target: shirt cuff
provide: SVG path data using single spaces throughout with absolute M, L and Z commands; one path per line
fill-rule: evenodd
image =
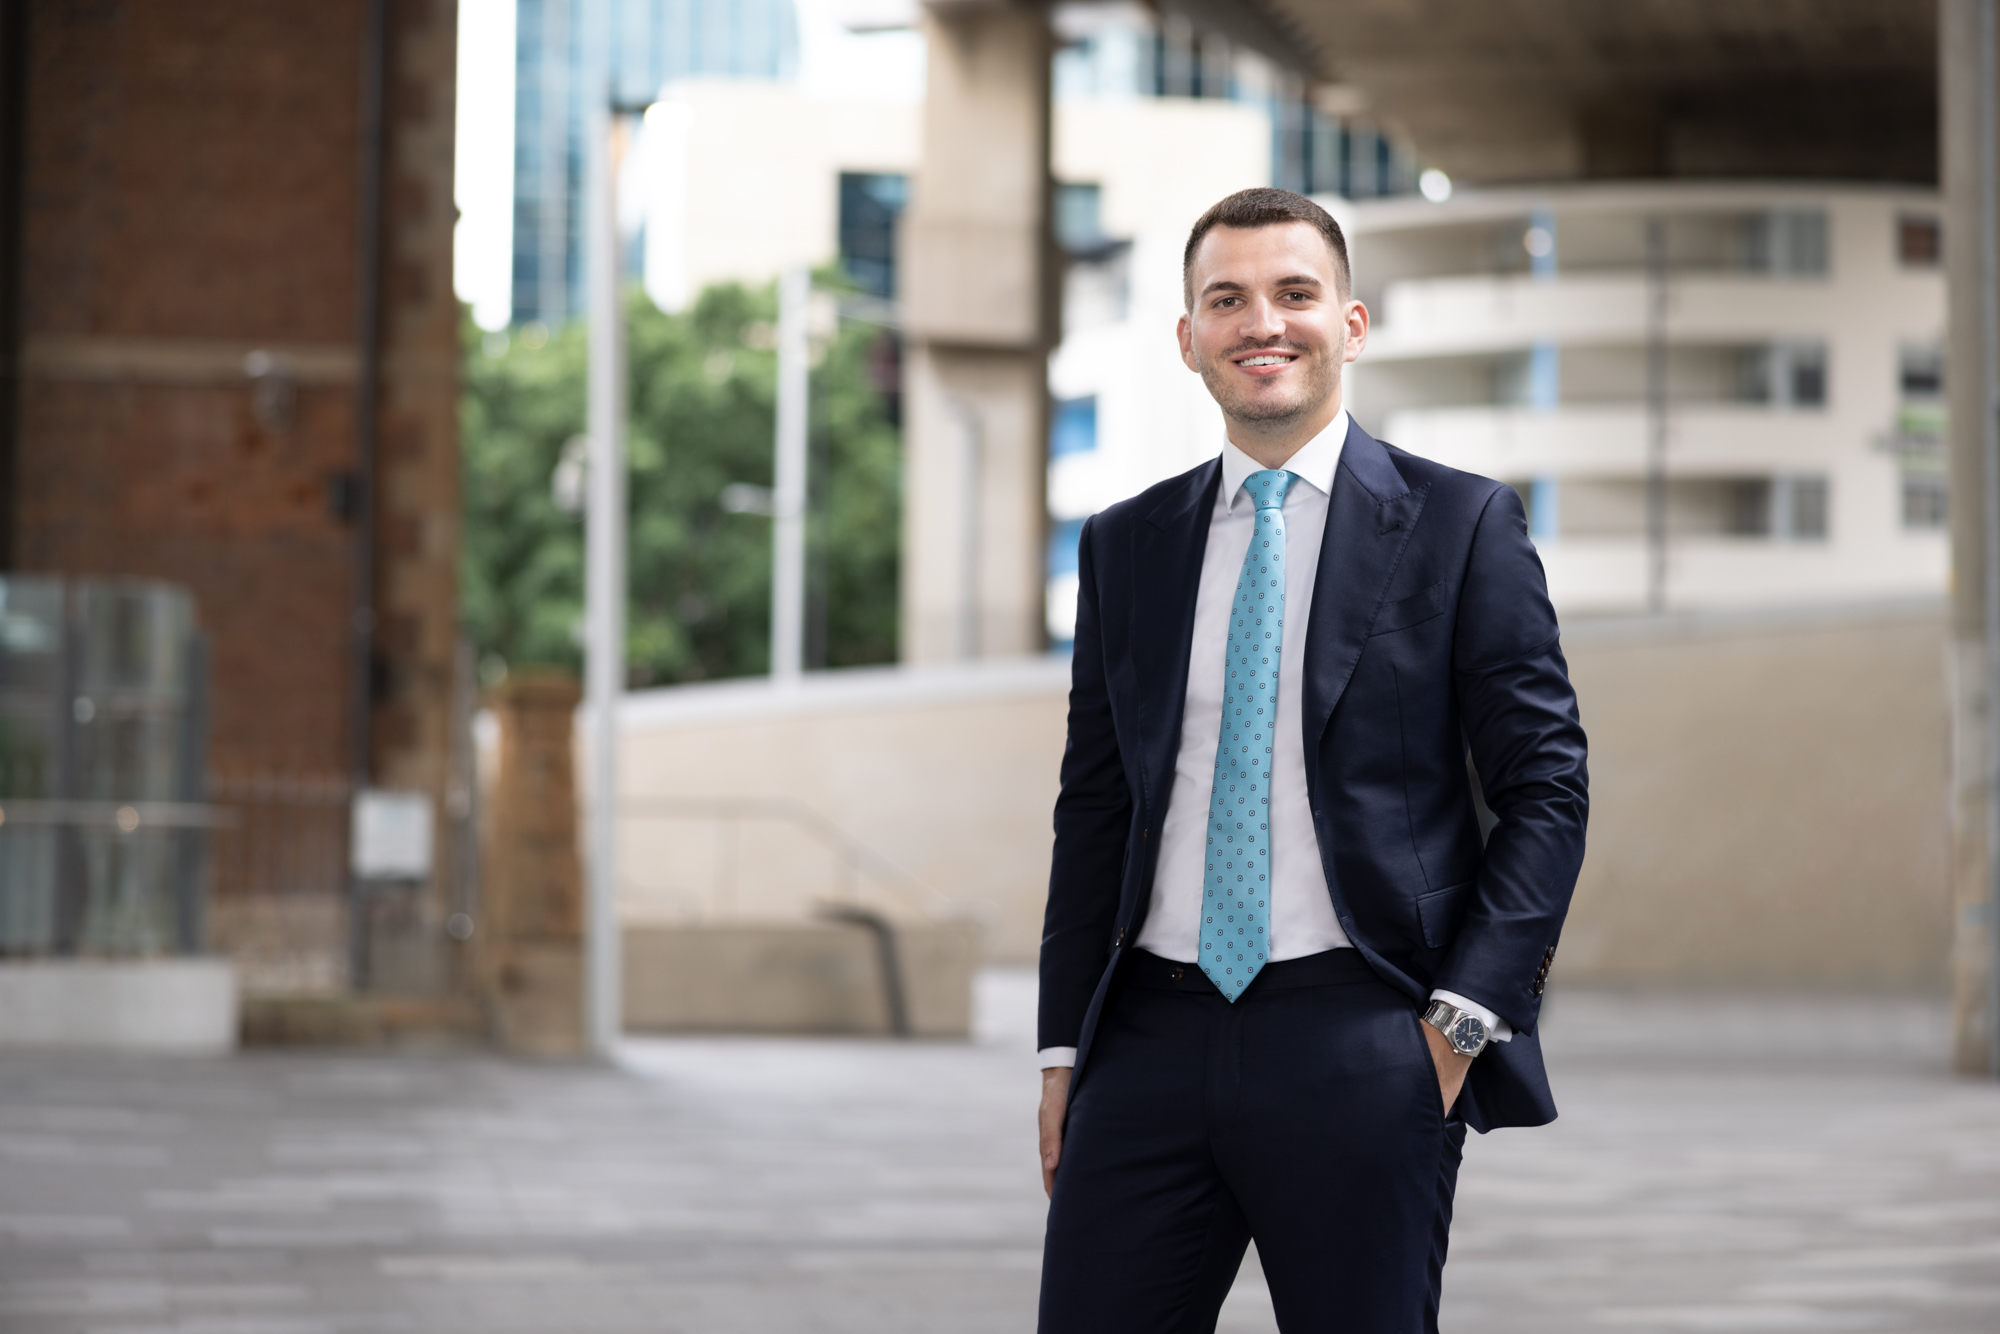
M 1037 1054 L 1040 1068 L 1045 1069 L 1061 1067 L 1074 1067 L 1077 1049 L 1073 1047 L 1052 1047 L 1039 1050 Z
M 1431 994 L 1431 1000 L 1442 1000 L 1478 1017 L 1486 1024 L 1492 1041 L 1503 1042 L 1511 1041 L 1513 1034 L 1511 1027 L 1494 1012 L 1459 994 L 1437 988 Z

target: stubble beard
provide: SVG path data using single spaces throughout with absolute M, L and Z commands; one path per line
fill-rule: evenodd
M 1321 353 L 1288 341 L 1265 348 L 1235 346 L 1213 360 L 1203 359 L 1198 370 L 1208 390 L 1229 420 L 1276 424 L 1307 417 L 1318 411 L 1335 392 L 1339 382 L 1339 366 Z M 1305 371 L 1298 392 L 1288 400 L 1273 398 L 1253 398 L 1240 392 L 1225 370 L 1233 357 L 1257 350 L 1298 352 Z

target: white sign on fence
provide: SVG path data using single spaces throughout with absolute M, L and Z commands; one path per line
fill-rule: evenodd
M 421 880 L 429 877 L 433 859 L 433 807 L 428 793 L 365 788 L 353 799 L 350 866 L 356 878 L 378 880 Z

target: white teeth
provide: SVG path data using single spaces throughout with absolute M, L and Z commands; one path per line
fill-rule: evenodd
M 1285 364 L 1290 358 L 1276 356 L 1261 356 L 1245 359 L 1237 364 L 1246 367 Z

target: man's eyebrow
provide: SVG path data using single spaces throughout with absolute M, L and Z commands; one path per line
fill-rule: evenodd
M 1322 280 L 1312 274 L 1295 274 L 1279 278 L 1269 285 L 1273 287 L 1296 287 L 1307 286 L 1322 289 L 1325 285 Z M 1243 292 L 1249 290 L 1249 284 L 1228 280 L 1218 279 L 1207 284 L 1201 291 L 1204 297 L 1214 292 L 1223 291 Z

